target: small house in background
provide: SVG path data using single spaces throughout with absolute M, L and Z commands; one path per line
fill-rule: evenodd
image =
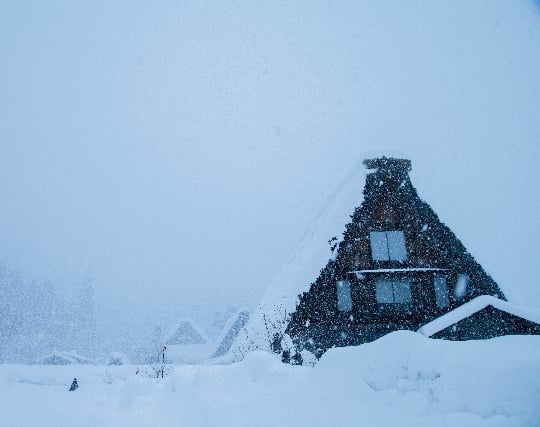
M 166 360 L 171 363 L 186 363 L 188 364 L 199 363 L 209 358 L 212 350 L 212 345 L 205 333 L 190 319 L 182 319 L 171 332 L 166 340 Z
M 470 302 L 485 294 L 502 303 L 491 303 L 479 311 L 464 311 L 469 319 L 455 317 L 456 324 L 438 330 L 433 336 L 450 339 L 486 338 L 511 333 L 539 333 L 538 324 L 531 325 L 530 320 L 521 320 L 519 313 L 506 310 L 505 298 L 499 287 L 476 261 L 450 229 L 442 223 L 428 204 L 421 200 L 408 175 L 412 165 L 409 160 L 384 157 L 363 162 L 372 172 L 367 175 L 363 203 L 355 210 L 340 242 L 332 238 L 333 255 L 308 291 L 299 296 L 299 301 L 288 322 L 285 333 L 291 338 L 296 350 L 307 350 L 319 356 L 330 347 L 356 345 L 372 341 L 390 332 L 401 329 L 416 330 Z
M 108 357 L 106 364 L 111 366 L 114 365 L 129 365 L 132 363 L 131 362 L 128 357 L 124 353 L 116 352 L 111 352 Z
M 81 364 L 92 364 L 93 360 L 79 355 L 75 352 L 56 351 L 36 361 L 36 364 L 43 365 L 58 365 Z

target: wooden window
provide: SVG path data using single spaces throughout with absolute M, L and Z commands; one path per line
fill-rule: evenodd
M 337 307 L 339 311 L 351 311 L 352 309 L 351 286 L 350 282 L 346 280 L 336 282 L 337 294 Z
M 407 280 L 378 280 L 375 282 L 376 298 L 377 302 L 381 304 L 395 303 L 400 304 L 412 303 L 412 297 L 410 287 L 410 282 Z
M 454 289 L 454 294 L 455 298 L 459 299 L 464 297 L 467 293 L 467 291 L 469 283 L 469 278 L 468 274 L 463 273 L 458 275 L 456 285 Z
M 449 298 L 446 278 L 440 274 L 436 274 L 434 280 L 434 286 L 436 301 L 437 306 L 440 308 L 449 307 Z
M 404 234 L 403 231 L 385 231 L 383 232 L 370 232 L 370 238 L 372 257 L 374 261 L 406 261 L 407 257 Z

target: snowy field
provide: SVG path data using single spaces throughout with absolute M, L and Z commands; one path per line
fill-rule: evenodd
M 431 340 L 412 332 L 395 332 L 375 342 L 358 347 L 335 349 L 328 352 L 314 368 L 285 365 L 272 355 L 264 352 L 253 352 L 241 362 L 228 365 L 185 365 L 175 367 L 165 379 L 157 379 L 135 375 L 136 366 L 105 366 L 71 365 L 66 366 L 0 365 L 0 408 L 3 426 L 350 426 L 540 426 L 540 336 L 509 336 L 483 341 L 455 342 Z M 78 378 L 80 387 L 74 392 L 67 391 L 74 376 Z

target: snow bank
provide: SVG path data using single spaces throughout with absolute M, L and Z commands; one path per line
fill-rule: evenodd
M 230 365 L 195 365 L 175 367 L 164 380 L 135 375 L 136 366 L 99 367 L 84 365 L 48 366 L 0 365 L 0 406 L 2 426 L 148 426 L 152 425 L 227 426 L 326 426 L 330 425 L 403 426 L 537 426 L 540 422 L 540 336 L 508 336 L 482 341 L 455 342 L 431 340 L 413 332 L 403 331 L 390 334 L 370 344 L 328 351 L 314 368 L 286 365 L 267 352 L 256 351 L 248 354 L 242 362 Z M 67 391 L 74 376 L 78 378 L 80 388 L 74 392 Z

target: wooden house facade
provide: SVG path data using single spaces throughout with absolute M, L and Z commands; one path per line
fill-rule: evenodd
M 503 293 L 494 281 L 476 261 L 450 229 L 442 223 L 428 204 L 421 200 L 411 182 L 409 175 L 412 163 L 407 159 L 383 158 L 365 160 L 364 165 L 372 172 L 367 175 L 363 203 L 356 208 L 332 259 L 330 259 L 308 291 L 300 295 L 296 310 L 291 316 L 285 332 L 291 337 L 297 349 L 311 351 L 319 355 L 330 347 L 356 345 L 374 340 L 392 331 L 402 329 L 414 330 L 477 297 L 485 294 L 505 301 Z

